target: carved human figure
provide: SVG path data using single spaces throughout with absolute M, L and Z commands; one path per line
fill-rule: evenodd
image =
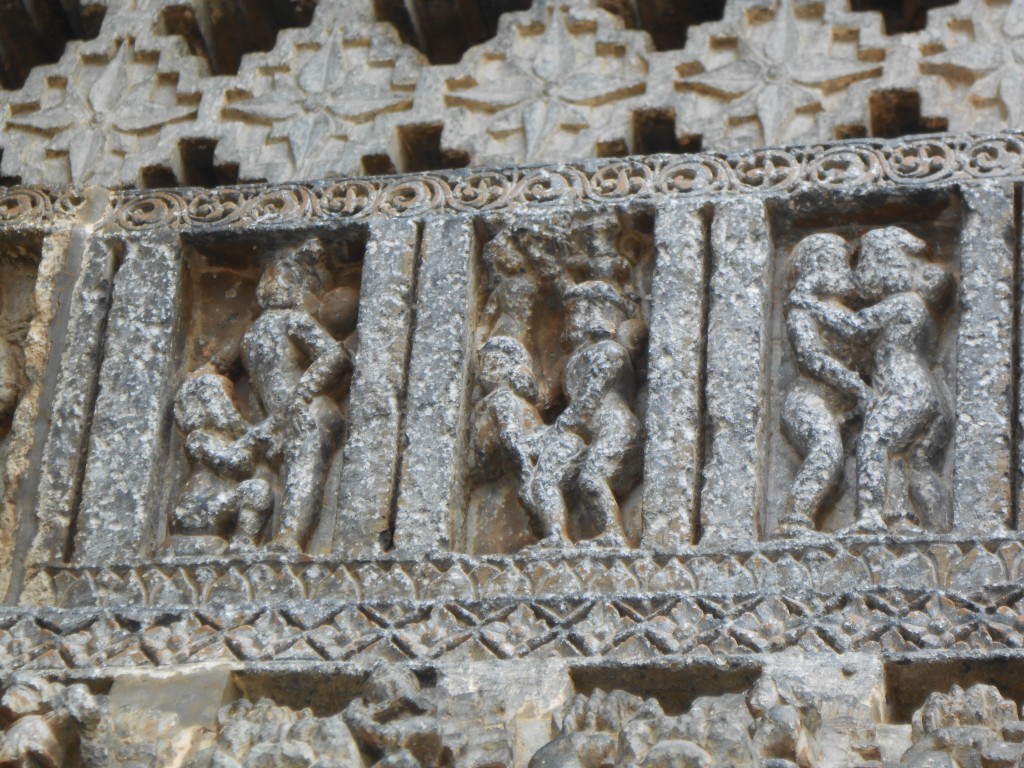
M 948 515 L 948 493 L 936 467 L 951 436 L 952 417 L 948 394 L 941 380 L 933 374 L 931 359 L 938 335 L 933 313 L 941 308 L 953 283 L 948 271 L 927 260 L 927 244 L 898 226 L 869 231 L 862 239 L 853 279 L 858 297 L 866 306 L 854 313 L 846 307 L 794 290 L 786 301 L 791 310 L 802 309 L 837 338 L 861 346 L 868 352 L 860 368 L 861 380 L 871 380 L 870 392 L 859 394 L 864 420 L 856 445 L 857 483 L 857 531 L 877 532 L 892 528 L 916 527 L 918 523 L 934 529 L 943 527 Z M 906 454 L 910 497 L 918 508 L 916 516 L 909 504 L 887 503 L 891 462 L 898 454 Z M 790 420 L 810 419 L 814 412 L 797 410 Z
M 564 443 L 562 432 L 577 434 L 586 445 L 573 486 L 580 515 L 600 532 L 599 543 L 621 546 L 625 541 L 617 495 L 627 493 L 637 482 L 641 473 L 643 428 L 631 407 L 635 392 L 635 372 L 631 352 L 619 334 L 629 317 L 629 307 L 616 288 L 604 281 L 588 281 L 568 287 L 564 293 L 567 320 L 565 337 L 571 349 L 564 372 L 564 390 L 568 403 L 542 444 L 541 455 L 547 450 L 549 442 Z
M 421 692 L 419 682 L 413 673 L 407 669 L 388 665 L 379 667 L 371 673 L 365 684 L 363 695 L 350 703 L 343 712 L 344 720 L 362 748 L 372 756 L 383 759 L 374 765 L 418 766 L 429 767 L 440 765 L 444 746 L 436 712 Z
M 581 454 L 584 447 L 581 439 L 569 433 L 559 446 L 557 456 L 552 452 L 557 449 L 553 442 L 541 453 L 546 428 L 536 405 L 538 392 L 530 355 L 518 340 L 507 336 L 492 336 L 478 352 L 477 379 L 485 394 L 474 407 L 472 440 L 474 472 L 478 478 L 485 479 L 507 475 L 515 479 L 521 501 L 530 516 L 534 532 L 541 541 L 559 542 L 564 541 L 565 502 L 562 494 L 573 474 L 573 459 Z
M 839 339 L 818 321 L 809 306 L 831 305 L 835 313 L 854 313 L 846 304 L 857 297 L 850 265 L 850 248 L 842 237 L 832 234 L 817 234 L 804 238 L 793 251 L 793 285 L 785 307 L 785 326 L 800 375 L 786 395 L 782 412 L 782 429 L 804 459 L 792 484 L 779 525 L 780 535 L 790 535 L 814 528 L 815 517 L 826 499 L 835 491 L 843 472 L 844 452 L 841 425 L 850 415 L 861 411 L 872 395 L 870 390 L 857 372 L 850 367 L 849 354 L 838 357 L 845 351 Z
M 190 474 L 177 504 L 171 514 L 171 531 L 186 538 L 178 544 L 189 544 L 192 536 L 222 536 L 233 531 L 232 548 L 247 548 L 255 544 L 273 507 L 273 493 L 254 443 L 246 434 L 253 427 L 244 420 L 235 402 L 234 386 L 229 378 L 206 366 L 191 374 L 179 388 L 174 409 L 177 424 L 186 436 L 185 449 L 190 461 Z
M 902 756 L 899 763 L 900 768 L 973 768 L 977 766 L 1019 766 L 1024 758 L 1024 725 L 1019 718 L 1017 702 L 1003 696 L 997 688 L 991 685 L 977 684 L 965 690 L 956 684 L 947 692 L 932 692 L 923 705 L 912 717 L 912 745 Z
M 242 338 L 242 360 L 249 377 L 250 387 L 267 417 L 254 434 L 270 459 L 281 463 L 282 491 L 276 531 L 272 544 L 287 549 L 300 549 L 315 522 L 328 465 L 343 428 L 343 414 L 333 394 L 351 361 L 345 349 L 314 316 L 327 279 L 326 253 L 321 241 L 313 237 L 293 252 L 278 253 L 266 263 L 257 288 L 257 301 L 262 311 Z
M 490 292 L 481 314 L 481 324 L 489 329 L 489 335 L 510 337 L 525 343 L 532 327 L 538 291 L 537 255 L 531 252 L 538 243 L 539 234 L 523 226 L 510 226 L 501 230 L 484 248 L 483 259 L 488 268 L 491 283 Z
M 947 516 L 948 492 L 935 466 L 951 436 L 952 416 L 950 397 L 941 380 L 933 374 L 930 355 L 937 341 L 937 329 L 932 313 L 947 299 L 953 280 L 946 270 L 925 260 L 929 249 L 924 242 L 901 228 L 889 227 L 867 233 L 862 239 L 859 258 L 854 277 L 861 296 L 873 304 L 856 314 L 871 342 L 871 376 L 874 396 L 864 415 L 864 425 L 857 443 L 858 512 L 861 526 L 871 529 L 912 524 L 909 509 L 899 505 L 886 507 L 890 459 L 895 453 L 907 451 L 909 490 L 927 528 L 943 527 Z

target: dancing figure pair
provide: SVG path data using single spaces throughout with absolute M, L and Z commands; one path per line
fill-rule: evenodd
M 816 518 L 827 501 L 837 493 L 845 470 L 844 425 L 859 416 L 863 421 L 855 446 L 857 519 L 852 528 L 861 532 L 944 527 L 949 516 L 949 497 L 939 469 L 952 432 L 951 400 L 942 380 L 933 371 L 937 346 L 936 314 L 947 301 L 953 281 L 947 270 L 930 261 L 927 243 L 901 228 L 888 227 L 867 232 L 861 239 L 856 267 L 851 269 L 851 247 L 842 237 L 832 234 L 815 234 L 800 241 L 793 254 L 794 282 L 785 304 L 785 325 L 799 374 L 786 396 L 782 413 L 783 430 L 803 458 L 779 522 L 780 535 L 794 535 L 814 529 Z M 905 461 L 909 499 L 890 499 L 890 468 L 901 455 Z

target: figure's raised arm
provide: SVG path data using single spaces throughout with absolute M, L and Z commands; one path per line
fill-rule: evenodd
M 811 314 L 816 321 L 841 338 L 851 341 L 864 341 L 873 329 L 865 321 L 861 313 L 856 313 L 846 308 L 803 292 L 793 292 L 788 297 L 786 303 L 787 310 L 794 308 L 802 309 Z
M 859 402 L 865 402 L 870 396 L 870 390 L 858 374 L 847 367 L 832 355 L 822 342 L 817 324 L 818 318 L 810 310 L 793 306 L 787 314 L 786 322 L 788 334 L 799 366 L 812 377 L 836 389 Z
M 289 337 L 312 359 L 311 363 L 302 376 L 296 388 L 296 396 L 306 400 L 323 393 L 333 386 L 350 365 L 350 360 L 342 344 L 336 340 L 317 322 L 311 316 L 301 315 L 292 319 L 289 323 Z

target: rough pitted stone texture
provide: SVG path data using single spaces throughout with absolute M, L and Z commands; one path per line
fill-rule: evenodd
M 1014 766 L 1022 760 L 1024 549 L 1014 507 L 1020 486 L 1018 188 L 1024 181 L 1024 136 L 1006 133 L 588 161 L 574 164 L 150 192 L 19 187 L 0 190 L 0 310 L 7 603 L 0 610 L 0 764 L 91 766 L 820 766 Z
M 608 768 L 897 768 L 1007 768 L 1024 764 L 1024 578 L 1021 326 L 1022 46 L 1024 3 L 1001 0 L 708 0 L 203 0 L 0 1 L 0 589 L 0 765 L 64 768 Z

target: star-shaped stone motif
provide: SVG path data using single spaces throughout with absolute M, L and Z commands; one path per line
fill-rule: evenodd
M 925 54 L 919 63 L 922 74 L 940 76 L 947 86 L 952 108 L 941 111 L 950 117 L 950 130 L 995 130 L 1021 126 L 1024 121 L 1024 2 L 999 3 L 977 0 L 950 8 L 942 15 L 933 12 L 929 29 L 938 29 L 945 42 L 934 47 L 941 49 Z M 962 109 L 965 103 L 974 109 Z
M 13 110 L 5 125 L 6 130 L 33 136 L 26 144 L 40 143 L 38 165 L 45 166 L 45 158 L 66 157 L 65 180 L 77 183 L 109 183 L 113 180 L 136 184 L 138 171 L 147 164 L 171 164 L 166 157 L 171 148 L 161 143 L 161 130 L 166 126 L 194 119 L 198 109 L 199 94 L 180 94 L 177 89 L 177 77 L 158 72 L 159 54 L 138 52 L 131 38 L 120 42 L 104 64 L 97 66 L 93 57 L 80 57 L 67 77 L 47 77 L 47 88 L 42 95 Z
M 860 60 L 846 51 L 841 55 L 833 52 L 832 37 L 819 19 L 798 18 L 791 0 L 782 0 L 770 19 L 762 23 L 743 22 L 736 38 L 737 57 L 733 61 L 683 78 L 676 83 L 676 90 L 695 93 L 716 100 L 716 112 L 733 125 L 755 122 L 760 126 L 761 142 L 768 145 L 803 139 L 806 126 L 801 126 L 800 115 L 812 116 L 825 110 L 824 97 L 847 89 L 855 83 L 879 76 L 883 69 L 877 62 Z
M 234 98 L 224 112 L 225 116 L 242 123 L 239 131 L 226 140 L 225 153 L 240 157 L 243 178 L 265 178 L 271 181 L 359 173 L 378 118 L 383 115 L 410 110 L 413 102 L 412 88 L 393 82 L 394 60 L 375 61 L 371 42 L 363 36 L 347 40 L 336 28 L 321 45 L 296 46 L 297 64 L 288 68 L 257 67 L 254 86 L 250 94 Z
M 612 22 L 608 19 L 575 17 L 568 7 L 546 7 L 543 22 L 523 20 L 506 28 L 506 32 L 482 48 L 465 68 L 471 75 L 465 78 L 449 78 L 445 98 L 446 106 L 467 109 L 473 116 L 470 122 L 477 133 L 489 136 L 491 147 L 481 147 L 475 156 L 511 158 L 518 161 L 544 161 L 592 156 L 596 140 L 623 140 L 629 135 L 612 114 L 629 115 L 622 101 L 645 93 L 648 67 L 640 39 L 630 41 L 632 46 L 602 46 L 597 39 L 600 25 Z

